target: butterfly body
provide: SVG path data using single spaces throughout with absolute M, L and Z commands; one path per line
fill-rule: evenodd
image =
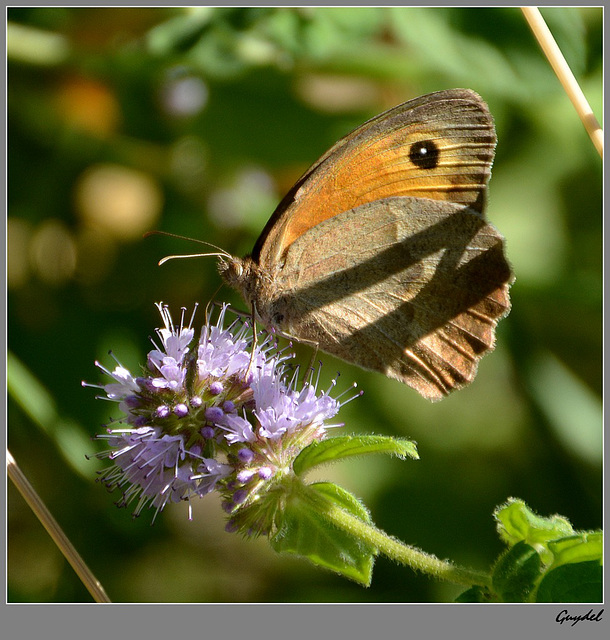
M 451 90 L 417 98 L 375 117 L 341 140 L 307 171 L 279 205 L 248 257 L 221 259 L 220 271 L 226 281 L 239 291 L 264 325 L 318 345 L 320 349 L 359 366 L 381 372 L 409 385 L 433 401 L 473 380 L 479 358 L 493 347 L 496 322 L 509 310 L 508 287 L 512 277 L 503 250 L 503 237 L 484 219 L 483 210 L 495 145 L 495 130 L 485 104 L 473 91 Z

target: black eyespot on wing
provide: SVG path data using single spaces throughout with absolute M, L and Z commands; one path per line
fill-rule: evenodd
M 440 151 L 436 144 L 432 141 L 428 140 L 429 141 L 420 141 L 412 144 L 409 151 L 409 158 L 415 166 L 421 169 L 435 169 L 439 162 Z

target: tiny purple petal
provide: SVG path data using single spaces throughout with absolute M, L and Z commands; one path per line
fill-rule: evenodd
M 141 398 L 138 396 L 134 395 L 130 395 L 130 396 L 125 397 L 123 401 L 128 408 L 132 409 L 141 406 Z
M 176 390 L 181 388 L 187 371 L 178 364 L 174 358 L 168 356 L 163 359 L 163 366 L 160 367 L 160 371 L 164 378 L 169 389 Z
M 223 407 L 224 411 L 227 413 L 231 413 L 235 411 L 235 405 L 232 401 L 228 400 L 224 402 Z
M 218 381 L 215 381 L 210 384 L 209 389 L 211 394 L 214 395 L 219 395 L 224 389 L 224 387 L 222 383 Z
M 170 414 L 170 409 L 168 406 L 164 405 L 159 405 L 155 411 L 155 416 L 159 418 L 165 418 L 169 416 Z
M 194 331 L 190 326 L 186 327 L 182 326 L 182 321 L 180 327 L 174 327 L 170 311 L 167 306 L 161 304 L 156 304 L 166 327 L 156 330 L 163 343 L 166 354 L 177 362 L 181 362 L 184 356 L 188 351 L 188 347 L 194 335 Z M 157 361 L 165 355 L 155 349 L 149 353 L 149 360 Z
M 238 452 L 237 455 L 240 461 L 247 464 L 247 463 L 251 462 L 254 457 L 254 453 L 250 449 L 243 447 L 245 448 L 241 448 Z
M 221 421 L 224 416 L 223 410 L 219 407 L 215 406 L 210 406 L 205 411 L 205 415 L 206 419 L 210 421 L 215 423 Z
M 136 381 L 139 387 L 144 390 L 151 392 L 155 392 L 157 389 L 154 384 L 153 379 L 144 377 L 137 377 Z
M 237 473 L 236 477 L 239 482 L 243 484 L 245 484 L 249 482 L 255 474 L 255 470 L 245 469 Z
M 194 408 L 198 408 L 202 406 L 203 402 L 202 398 L 198 396 L 193 396 L 189 401 L 190 405 Z
M 201 436 L 207 439 L 213 438 L 215 434 L 215 430 L 211 427 L 209 426 L 205 426 L 200 430 Z
M 174 413 L 177 417 L 181 418 L 186 416 L 189 412 L 188 406 L 187 405 L 183 403 L 178 403 L 174 408 Z
M 233 502 L 238 505 L 243 503 L 246 499 L 248 495 L 248 491 L 243 489 L 238 489 L 233 495 Z
M 233 469 L 230 465 L 224 464 L 212 459 L 204 458 L 203 463 L 199 469 L 199 473 L 196 477 L 199 483 L 197 489 L 197 493 L 202 496 L 214 490 L 218 481 L 221 480 L 230 474 Z
M 272 477 L 273 475 L 273 471 L 270 467 L 264 466 L 260 467 L 258 471 L 258 475 L 261 479 L 266 480 Z
M 231 444 L 238 442 L 252 442 L 256 440 L 251 424 L 243 417 L 233 414 L 225 414 L 223 420 L 218 424 L 222 429 L 227 432 L 224 437 Z
M 119 365 L 111 372 L 104 368 L 101 369 L 113 378 L 117 382 L 104 385 L 104 389 L 110 399 L 123 399 L 127 396 L 141 391 L 136 381 L 127 369 Z

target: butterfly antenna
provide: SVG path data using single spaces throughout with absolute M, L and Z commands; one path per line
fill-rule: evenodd
M 175 259 L 193 258 L 202 257 L 209 257 L 213 256 L 226 257 L 224 258 L 230 257 L 230 254 L 223 252 L 222 253 L 216 252 L 211 252 L 209 253 L 185 254 L 179 254 L 166 256 L 160 260 L 159 259 L 158 265 L 161 266 L 170 260 Z
M 159 263 L 160 265 L 164 262 L 170 259 L 185 257 L 183 258 L 197 257 L 218 256 L 228 258 L 232 258 L 231 254 L 220 247 L 209 242 L 165 231 L 155 230 L 144 233 L 145 238 L 154 235 L 161 235 L 197 243 L 202 244 L 214 249 L 219 253 L 212 253 L 192 254 L 169 256 L 165 258 Z

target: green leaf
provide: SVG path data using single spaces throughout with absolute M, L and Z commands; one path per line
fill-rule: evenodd
M 600 562 L 596 560 L 571 564 L 566 564 L 558 567 L 548 572 L 541 581 L 536 594 L 536 602 L 603 602 L 602 582 L 603 572 Z
M 325 482 L 317 482 L 308 486 L 315 489 L 318 495 L 324 496 L 338 505 L 345 510 L 367 523 L 373 523 L 369 511 L 363 503 L 355 496 L 341 487 L 333 483 Z
M 296 458 L 293 465 L 293 470 L 297 475 L 301 475 L 315 466 L 330 462 L 347 457 L 381 453 L 394 455 L 402 459 L 409 457 L 419 459 L 415 443 L 405 438 L 394 438 L 387 436 L 366 435 L 358 436 L 340 436 L 313 443 L 304 449 Z
M 500 558 L 495 566 L 492 578 L 492 584 L 494 589 L 501 597 L 504 602 L 522 602 L 527 601 L 528 597 L 540 575 L 541 559 L 535 548 L 522 541 L 517 543 L 504 554 Z
M 506 504 L 498 507 L 494 513 L 498 531 L 502 539 L 510 546 L 520 541 L 525 541 L 532 545 L 539 545 L 551 540 L 571 535 L 575 532 L 568 520 L 558 515 L 552 516 L 548 518 L 540 517 L 530 510 L 522 500 L 511 498 Z
M 553 564 L 551 568 L 553 569 L 565 564 L 573 564 L 591 561 L 595 561 L 601 564 L 603 557 L 603 534 L 600 532 L 582 532 L 578 534 L 562 538 L 558 540 L 549 541 L 547 546 L 553 554 L 554 558 Z
M 377 550 L 331 524 L 324 516 L 324 509 L 320 506 L 330 502 L 368 523 L 370 519 L 368 512 L 354 496 L 336 485 L 329 483 L 317 483 L 306 486 L 302 486 L 287 497 L 285 505 L 279 517 L 278 530 L 270 539 L 271 546 L 278 552 L 288 553 L 307 558 L 315 564 L 338 573 L 365 586 L 369 586 L 371 580 L 374 561 Z
M 602 597 L 602 569 L 603 535 L 600 531 L 575 532 L 567 519 L 557 516 L 545 518 L 536 515 L 520 500 L 510 499 L 506 504 L 496 510 L 495 516 L 499 533 L 511 547 L 500 559 L 494 571 L 493 587 L 505 601 L 533 600 L 537 602 L 600 602 Z M 535 593 L 531 587 L 536 583 Z
M 195 11 L 167 20 L 152 28 L 148 34 L 146 40 L 150 53 L 159 56 L 169 56 L 176 53 L 181 53 L 191 48 L 201 37 L 211 21 L 214 10 L 210 7 L 200 7 Z
M 9 396 L 17 402 L 28 417 L 42 429 L 56 445 L 64 460 L 81 476 L 88 479 L 95 465 L 87 460 L 87 455 L 92 453 L 91 439 L 84 428 L 76 422 L 59 414 L 56 402 L 49 392 L 29 369 L 10 351 L 7 355 L 7 387 Z
M 498 601 L 488 589 L 484 587 L 475 585 L 458 596 L 455 601 L 461 603 L 488 603 Z

